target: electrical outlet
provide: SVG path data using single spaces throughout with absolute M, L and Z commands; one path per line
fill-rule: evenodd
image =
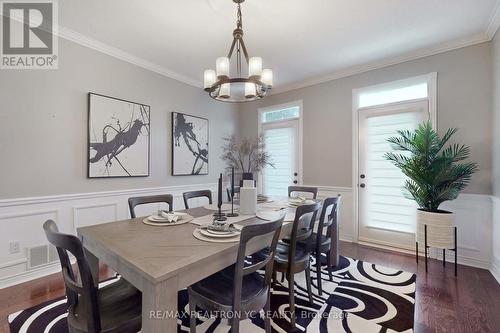
M 20 252 L 20 243 L 19 241 L 15 241 L 10 243 L 10 254 L 20 253 L 18 252 Z

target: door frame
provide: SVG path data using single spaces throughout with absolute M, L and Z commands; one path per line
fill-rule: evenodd
M 352 180 L 353 202 L 353 218 L 354 222 L 353 229 L 354 234 L 353 241 L 360 244 L 359 235 L 359 158 L 359 110 L 375 107 L 392 106 L 416 100 L 407 100 L 399 102 L 378 105 L 362 108 L 359 107 L 359 94 L 371 91 L 385 89 L 396 88 L 402 86 L 426 82 L 428 87 L 429 117 L 434 128 L 437 129 L 437 71 L 427 74 L 400 80 L 354 89 L 352 91 Z
M 303 185 L 303 100 L 297 100 L 290 102 L 274 105 L 258 108 L 258 120 L 257 118 L 258 126 L 258 135 L 260 135 L 262 131 L 262 127 L 261 118 L 263 113 L 275 110 L 284 109 L 294 107 L 299 107 L 299 114 L 298 118 L 291 118 L 284 120 L 275 121 L 274 123 L 284 122 L 289 121 L 294 119 L 298 119 L 298 184 Z M 262 176 L 262 172 L 259 172 L 257 186 L 260 194 L 263 189 L 262 184 L 263 177 Z

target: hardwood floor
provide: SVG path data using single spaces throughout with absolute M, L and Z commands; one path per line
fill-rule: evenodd
M 417 273 L 417 287 L 415 317 L 415 333 L 432 332 L 475 333 L 500 332 L 500 286 L 490 273 L 485 270 L 464 266 L 459 266 L 457 279 L 454 275 L 453 265 L 448 262 L 444 269 L 441 262 L 431 260 L 429 264 L 429 271 L 426 275 L 423 260 L 417 265 L 413 256 L 396 253 L 372 248 L 355 244 L 342 242 L 340 247 L 342 255 L 394 268 Z M 9 332 L 7 318 L 8 314 L 21 310 L 40 303 L 64 295 L 64 286 L 60 274 L 56 274 L 8 288 L 0 290 L 0 332 Z M 105 266 L 101 266 L 100 273 L 101 280 L 111 276 L 113 272 Z

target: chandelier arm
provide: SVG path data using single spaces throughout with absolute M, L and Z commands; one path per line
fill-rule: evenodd
M 228 55 L 229 60 L 232 56 L 234 49 L 236 45 L 237 40 L 238 39 L 234 38 L 230 48 L 230 50 L 228 54 Z
M 249 57 L 245 44 L 242 37 L 241 39 L 240 37 L 240 41 L 241 47 L 243 51 L 247 64 L 249 63 Z

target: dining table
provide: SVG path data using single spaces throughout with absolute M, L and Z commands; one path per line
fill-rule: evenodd
M 168 226 L 153 226 L 143 223 L 145 216 L 124 220 L 78 228 L 77 233 L 82 242 L 90 268 L 96 283 L 98 282 L 99 261 L 103 262 L 142 292 L 142 333 L 177 333 L 178 295 L 179 291 L 235 263 L 237 258 L 239 242 L 208 242 L 195 238 L 193 232 L 200 226 L 190 223 Z M 281 238 L 289 236 L 292 230 L 294 207 L 278 208 L 289 217 L 282 227 Z M 269 238 L 261 237 L 249 243 L 247 253 L 254 253 L 269 245 Z M 197 219 L 211 214 L 215 212 L 202 206 L 182 211 Z M 256 216 L 248 216 L 248 218 L 240 217 L 237 224 L 243 226 L 269 222 Z

